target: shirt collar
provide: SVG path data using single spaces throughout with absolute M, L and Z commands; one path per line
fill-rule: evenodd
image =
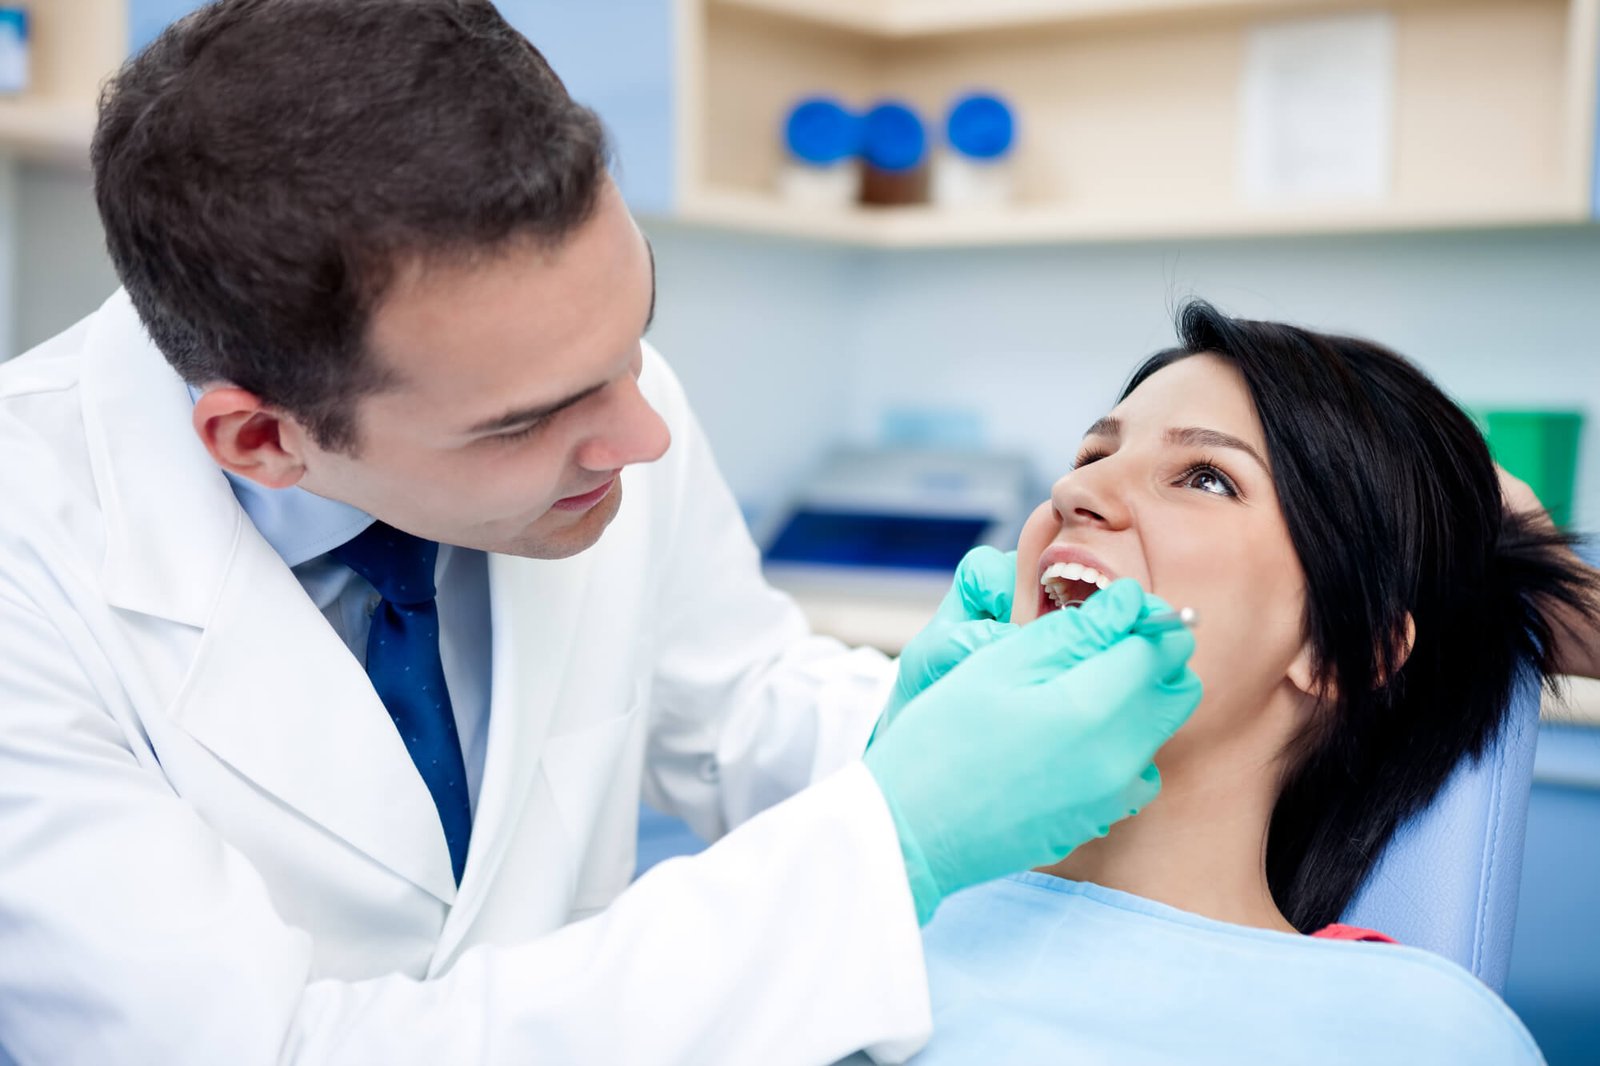
M 292 568 L 326 553 L 351 539 L 373 523 L 374 518 L 349 504 L 319 496 L 297 486 L 281 489 L 268 488 L 224 469 L 235 497 L 258 531 L 288 566 Z M 189 391 L 192 401 L 197 400 L 203 391 L 191 385 Z

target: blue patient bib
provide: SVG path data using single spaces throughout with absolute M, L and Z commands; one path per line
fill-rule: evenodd
M 934 1029 L 929 1046 L 911 1061 L 920 1066 L 1017 1063 L 1219 1066 L 1244 1064 L 1506 1066 L 1544 1062 L 1527 1029 L 1494 993 L 1454 963 L 1418 949 L 1390 944 L 1320 939 L 1220 923 L 1104 887 L 1029 872 L 958 893 L 944 902 L 924 933 Z

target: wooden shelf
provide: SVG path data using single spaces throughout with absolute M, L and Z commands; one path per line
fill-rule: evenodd
M 87 165 L 90 145 L 96 119 L 95 109 L 91 104 L 15 99 L 0 101 L 0 149 L 22 158 L 74 166 Z
M 1164 20 L 1223 15 L 1284 16 L 1371 7 L 1371 0 L 711 0 L 715 6 L 767 14 L 880 38 L 892 39 L 1031 27 L 1068 25 L 1093 26 L 1137 21 Z M 1439 0 L 1404 0 L 1410 3 L 1443 2 Z
M 1167 211 L 1107 211 L 1061 207 L 1023 207 L 997 212 L 953 212 L 930 207 L 856 208 L 838 212 L 800 209 L 764 194 L 725 190 L 708 192 L 684 201 L 673 220 L 696 225 L 782 237 L 877 248 L 931 248 L 1116 242 L 1168 239 L 1423 231 L 1449 229 L 1565 225 L 1590 221 L 1586 211 L 1569 203 L 1528 204 L 1494 209 L 1466 207 L 1399 210 L 1362 205 L 1331 205 L 1280 211 L 1230 207 L 1199 214 L 1183 206 Z
M 693 224 L 872 247 L 905 248 L 1580 224 L 1595 217 L 1594 164 L 1600 0 L 1063 0 L 684 0 L 679 28 L 677 219 Z M 1251 29 L 1261 21 L 1342 10 L 1391 11 L 1394 20 L 1393 141 L 1388 188 L 1382 199 L 1360 203 L 1309 201 L 1285 209 L 1249 205 L 1240 193 L 1241 81 Z M 956 93 L 976 87 L 998 91 L 1016 106 L 1021 133 L 1013 165 L 1018 207 L 990 213 L 941 212 L 933 208 L 802 210 L 780 200 L 775 192 L 785 157 L 779 134 L 784 113 L 803 96 L 825 91 L 859 107 L 884 96 L 903 98 L 927 116 L 941 115 Z
M 128 0 L 52 0 L 31 5 L 30 47 L 33 84 L 25 95 L 0 100 L 0 153 L 71 165 L 87 165 L 100 87 L 124 59 L 127 50 Z

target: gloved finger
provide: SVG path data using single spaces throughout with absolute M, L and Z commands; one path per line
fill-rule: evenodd
M 921 684 L 918 689 L 932 684 L 976 651 L 1020 631 L 1020 627 L 1004 622 L 989 620 L 958 622 L 944 632 L 938 646 L 921 659 Z
M 1200 701 L 1202 690 L 1199 680 L 1186 665 L 1194 647 L 1193 636 L 1184 629 L 1152 636 L 1133 635 L 1051 681 L 1050 688 L 1059 689 L 1061 704 L 1077 708 L 1080 713 L 1104 717 L 1106 743 L 1139 766 L 1150 761 L 1161 746 L 1185 723 Z M 1083 706 L 1083 693 L 1096 693 L 1101 701 L 1094 707 Z
M 1155 799 L 1161 788 L 1161 777 L 1157 766 L 1152 762 L 1122 790 L 1121 797 L 1128 812 L 1127 817 L 1133 817 L 1137 815 Z
M 990 668 L 1006 672 L 1000 675 L 1034 682 L 1045 680 L 1106 650 L 1129 633 L 1144 609 L 1144 594 L 1135 581 L 1124 579 L 1095 594 L 1080 607 L 1050 612 L 1023 628 L 1014 639 L 1000 642 L 978 653 L 994 663 Z
M 1116 823 L 1138 815 L 1158 795 L 1161 785 L 1160 773 L 1152 761 L 1146 764 L 1143 770 L 1129 778 L 1128 782 L 1100 805 L 1099 817 L 1101 821 L 1087 833 L 1094 837 L 1105 837 Z M 1080 822 L 1063 827 L 1067 835 L 1056 842 L 1053 851 L 1057 860 L 1064 858 L 1084 842 L 1086 826 Z
M 990 619 L 1006 622 L 1010 620 L 1016 580 L 1016 555 L 1015 551 L 1003 553 L 991 546 L 984 545 L 971 549 L 960 562 L 950 589 L 939 609 L 938 616 L 948 620 L 973 620 Z

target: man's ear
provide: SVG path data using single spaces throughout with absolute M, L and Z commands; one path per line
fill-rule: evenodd
M 197 435 L 213 458 L 223 469 L 271 488 L 290 488 L 301 479 L 307 468 L 302 454 L 304 435 L 285 413 L 264 403 L 259 397 L 245 389 L 224 385 L 208 388 L 196 402 L 193 411 L 193 426 Z

